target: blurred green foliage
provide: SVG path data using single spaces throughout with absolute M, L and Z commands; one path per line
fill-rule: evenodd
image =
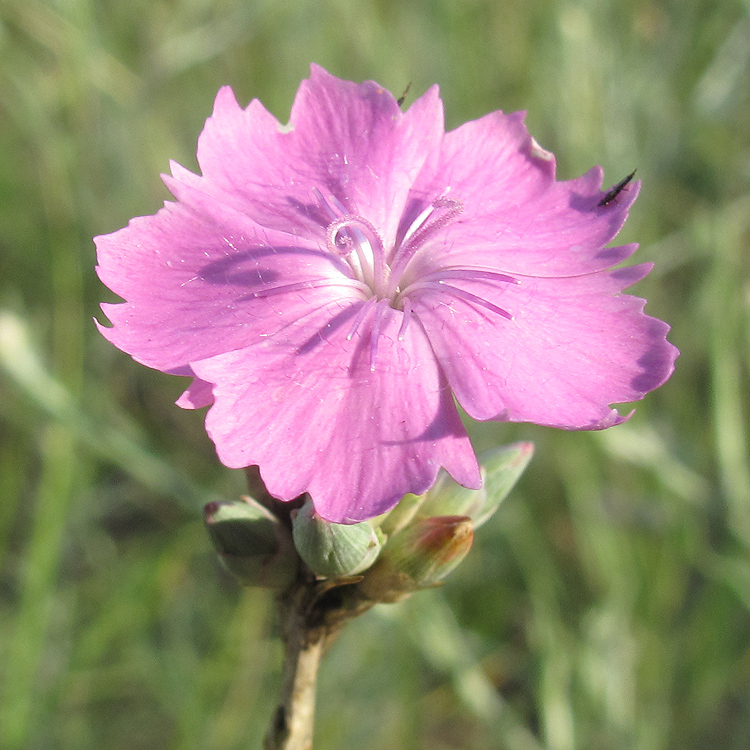
M 479 425 L 472 431 L 478 448 L 529 438 L 538 446 L 530 471 L 496 517 L 478 532 L 474 551 L 443 589 L 374 610 L 347 630 L 322 669 L 317 747 L 371 750 L 665 750 L 673 748 L 744 750 L 750 746 L 750 474 L 747 440 L 750 355 L 750 2 L 738 0 L 376 0 L 361 3 L 344 0 L 5 0 L 0 6 L 0 705 L 0 747 L 29 749 L 224 750 L 259 747 L 278 683 L 280 648 L 272 636 L 271 603 L 266 592 L 238 590 L 217 565 L 200 523 L 201 502 L 242 492 L 242 475 L 219 467 L 199 415 L 172 406 L 184 383 L 137 365 L 99 337 L 92 322 L 100 300 L 114 299 L 95 279 L 92 236 L 122 227 L 133 215 L 153 213 L 168 195 L 157 176 L 172 158 L 195 169 L 194 144 L 219 85 L 230 83 L 243 103 L 257 96 L 283 121 L 311 60 L 348 79 L 374 78 L 398 94 L 412 81 L 411 98 L 438 81 L 450 127 L 494 109 L 527 109 L 531 132 L 558 157 L 559 177 L 570 178 L 601 162 L 610 185 L 637 167 L 644 188 L 618 241 L 640 241 L 638 260 L 657 264 L 636 292 L 649 299 L 647 311 L 670 322 L 682 355 L 670 383 L 643 401 L 629 424 L 599 434 L 565 433 L 524 425 Z

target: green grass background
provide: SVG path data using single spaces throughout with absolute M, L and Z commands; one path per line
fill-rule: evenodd
M 92 321 L 100 301 L 114 299 L 95 279 L 92 236 L 120 228 L 134 215 L 154 213 L 168 194 L 158 178 L 171 157 L 195 169 L 195 143 L 219 85 L 230 83 L 243 103 L 257 96 L 285 122 L 295 90 L 313 60 L 346 79 L 374 78 L 398 94 L 412 81 L 411 98 L 439 82 L 450 127 L 494 109 L 528 109 L 528 125 L 539 142 L 557 154 L 560 178 L 573 178 L 598 162 L 612 185 L 636 167 L 644 187 L 619 240 L 641 242 L 637 261 L 655 261 L 655 270 L 635 291 L 650 300 L 646 311 L 672 324 L 671 340 L 683 351 L 671 381 L 640 404 L 631 423 L 599 434 L 566 433 L 525 425 L 479 425 L 472 434 L 479 449 L 518 439 L 533 439 L 538 451 L 525 478 L 494 519 L 479 531 L 473 552 L 444 588 L 374 610 L 348 628 L 322 669 L 316 747 L 322 750 L 685 750 L 750 748 L 750 475 L 747 434 L 750 333 L 750 2 L 737 0 L 381 0 L 363 3 L 350 0 L 2 0 L 0 14 L 0 747 L 6 750 L 235 750 L 260 747 L 279 681 L 280 647 L 272 635 L 272 603 L 265 591 L 241 590 L 218 567 L 200 523 L 201 503 L 242 492 L 242 474 L 219 467 L 199 415 L 172 406 L 185 383 L 137 365 L 98 336 Z

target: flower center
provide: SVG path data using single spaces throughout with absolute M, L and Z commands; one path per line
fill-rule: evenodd
M 409 263 L 420 248 L 434 235 L 453 221 L 463 210 L 462 204 L 457 200 L 441 197 L 432 202 L 412 223 L 388 253 L 376 227 L 368 220 L 357 214 L 338 214 L 317 190 L 316 195 L 330 216 L 337 216 L 326 227 L 326 245 L 329 252 L 344 258 L 349 264 L 357 278 L 369 288 L 373 296 L 379 300 L 387 300 L 395 309 L 403 309 L 403 300 L 400 300 L 400 282 Z
M 317 188 L 315 194 L 320 208 L 329 221 L 325 231 L 326 250 L 347 262 L 366 299 L 354 316 L 347 337 L 350 341 L 368 318 L 370 357 L 370 369 L 375 370 L 380 333 L 389 307 L 402 312 L 403 318 L 397 337 L 403 340 L 411 320 L 413 304 L 421 295 L 442 296 L 512 321 L 512 315 L 492 301 L 490 289 L 519 283 L 516 278 L 490 268 L 456 265 L 429 268 L 428 264 L 407 274 L 407 270 L 418 251 L 457 218 L 463 212 L 463 204 L 458 200 L 442 196 L 430 203 L 404 230 L 400 230 L 392 247 L 386 248 L 377 228 L 363 216 L 350 213 L 332 196 L 328 201 Z

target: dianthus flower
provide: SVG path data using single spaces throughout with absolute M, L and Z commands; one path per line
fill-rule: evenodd
M 102 306 L 114 327 L 101 329 L 108 340 L 147 366 L 195 379 L 177 403 L 187 409 L 208 406 L 206 427 L 222 462 L 231 468 L 258 465 L 269 492 L 284 501 L 309 492 L 318 514 L 334 522 L 355 522 L 387 511 L 407 492 L 421 494 L 431 486 L 441 465 L 464 487 L 480 487 L 479 467 L 454 401 L 476 420 L 525 421 L 567 429 L 601 429 L 625 420 L 609 405 L 637 400 L 669 378 L 677 352 L 665 339 L 669 326 L 641 312 L 645 301 L 620 292 L 649 273 L 650 264 L 612 269 L 637 246 L 606 247 L 622 226 L 640 184 L 632 182 L 615 196 L 603 192 L 601 167 L 571 181 L 556 181 L 554 158 L 529 136 L 520 113 L 495 112 L 446 133 L 437 86 L 430 89 L 403 113 L 393 95 L 371 80 L 358 86 L 312 65 L 311 77 L 300 85 L 287 126 L 283 126 L 256 100 L 241 109 L 230 88 L 221 89 L 197 146 L 201 177 L 174 163 L 165 181 L 175 197 L 155 215 L 133 219 L 125 229 L 97 238 L 100 279 L 127 302 Z

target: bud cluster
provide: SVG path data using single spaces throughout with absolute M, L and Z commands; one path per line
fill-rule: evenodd
M 481 490 L 469 490 L 458 485 L 443 472 L 433 487 L 422 496 L 407 495 L 392 511 L 369 521 L 348 525 L 328 522 L 317 514 L 310 499 L 283 515 L 278 515 L 279 504 L 272 511 L 248 496 L 237 502 L 215 502 L 207 504 L 204 514 L 209 535 L 224 565 L 242 584 L 283 590 L 304 575 L 350 584 L 358 599 L 368 602 L 396 602 L 419 590 L 439 585 L 458 565 L 470 551 L 475 530 L 490 518 L 521 476 L 533 453 L 533 444 L 515 443 L 480 457 L 484 482 Z

